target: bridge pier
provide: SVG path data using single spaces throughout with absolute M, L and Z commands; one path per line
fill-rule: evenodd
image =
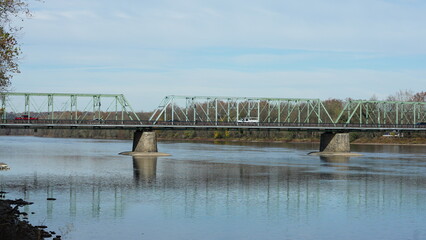
M 156 133 L 152 131 L 151 132 L 145 131 L 136 131 L 134 132 L 133 141 L 133 145 L 132 152 L 158 152 L 157 146 L 157 142 Z
M 350 148 L 349 133 L 340 133 L 326 132 L 322 134 L 321 133 L 320 143 L 320 147 L 319 152 L 313 152 L 308 155 L 330 156 L 362 156 L 359 154 L 350 152 Z
M 321 133 L 320 144 L 320 152 L 325 153 L 348 153 L 350 152 L 350 148 L 349 133 L 340 133 L 326 132 L 322 134 Z
M 125 152 L 119 153 L 123 155 L 140 156 L 145 157 L 166 156 L 170 156 L 170 154 L 162 153 L 158 152 L 157 143 L 157 139 L 156 134 L 155 132 L 151 130 L 145 131 L 140 130 L 136 130 L 134 133 L 133 138 L 133 144 L 132 151 L 130 152 Z

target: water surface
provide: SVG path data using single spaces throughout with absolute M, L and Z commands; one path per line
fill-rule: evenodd
M 30 221 L 35 225 L 44 224 L 67 239 L 310 239 L 426 239 L 426 146 L 352 146 L 353 150 L 364 155 L 360 157 L 348 157 L 322 158 L 306 154 L 319 148 L 316 144 L 283 144 L 271 143 L 231 144 L 163 142 L 159 144 L 159 150 L 173 155 L 169 157 L 153 158 L 134 158 L 116 154 L 131 149 L 131 141 L 81 139 L 66 139 L 2 136 L 0 140 L 0 161 L 8 163 L 12 170 L 0 172 L 0 190 L 7 191 L 6 198 L 21 198 L 35 203 L 22 209 L 30 213 Z M 57 201 L 47 201 L 47 197 L 55 197 Z

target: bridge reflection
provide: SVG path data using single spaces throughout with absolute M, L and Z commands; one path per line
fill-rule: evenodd
M 321 164 L 322 162 L 321 166 L 329 167 L 334 169 L 338 172 L 333 176 L 338 179 L 345 178 L 346 175 L 347 177 L 347 174 L 342 174 L 339 172 L 345 171 L 349 171 L 350 169 L 348 165 L 350 158 L 351 157 L 345 156 L 320 156 Z M 334 174 L 332 173 L 327 173 L 330 174 Z
M 133 157 L 133 171 L 135 183 L 137 186 L 142 180 L 142 182 L 146 182 L 151 183 L 149 182 L 155 181 L 157 168 L 157 157 Z
M 82 180 L 78 178 L 58 179 L 34 175 L 26 184 L 23 190 L 26 200 L 40 202 L 47 197 L 55 197 L 57 201 L 47 201 L 45 209 L 48 219 L 54 219 L 56 214 L 63 214 L 65 209 L 72 218 L 82 216 L 96 218 L 108 217 L 119 218 L 125 214 L 125 209 L 133 209 L 145 204 L 156 205 L 164 215 L 182 214 L 190 218 L 203 214 L 250 215 L 261 215 L 270 218 L 286 217 L 296 219 L 334 207 L 348 214 L 357 214 L 361 211 L 371 211 L 387 208 L 397 211 L 424 207 L 426 179 L 422 176 L 409 177 L 397 174 L 373 172 L 369 169 L 358 169 L 350 164 L 349 158 L 343 157 L 321 158 L 320 171 L 305 166 L 262 166 L 239 164 L 207 163 L 202 161 L 182 162 L 164 159 L 133 157 L 133 176 L 112 176 L 108 178 L 95 177 Z M 34 211 L 35 205 L 25 206 L 25 211 Z

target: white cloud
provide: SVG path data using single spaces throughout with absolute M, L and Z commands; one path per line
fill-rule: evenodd
M 110 45 L 125 38 L 128 44 L 138 44 L 148 47 L 183 47 L 228 46 L 263 47 L 297 49 L 343 51 L 396 52 L 426 52 L 426 48 L 423 43 L 426 39 L 426 30 L 421 26 L 426 20 L 424 4 L 398 4 L 381 1 L 267 1 L 261 4 L 253 1 L 219 1 L 215 4 L 197 1 L 158 1 L 151 3 L 131 1 L 127 4 L 109 3 L 104 6 L 97 1 L 78 1 L 73 4 L 53 4 L 51 0 L 45 3 L 49 10 L 36 11 L 35 16 L 41 14 L 43 19 L 50 10 L 52 18 L 58 21 L 48 26 L 43 23 L 43 40 L 49 41 L 49 36 L 62 29 L 63 39 L 73 40 L 73 38 L 80 39 L 82 34 L 86 35 L 85 39 L 102 42 Z M 34 35 L 40 30 L 40 22 L 32 21 L 26 31 L 36 28 Z M 63 31 L 80 27 L 81 31 Z M 58 39 L 53 35 L 52 42 Z M 120 10 L 112 10 L 115 6 Z
M 136 109 L 151 110 L 157 105 L 163 96 L 172 94 L 187 95 L 219 95 L 273 97 L 368 98 L 374 95 L 382 97 L 410 86 L 417 88 L 424 83 L 425 72 L 421 65 L 416 70 L 395 64 L 377 69 L 360 66 L 360 62 L 372 61 L 379 66 L 379 59 L 394 59 L 402 56 L 415 63 L 413 56 L 426 56 L 426 29 L 424 28 L 426 5 L 419 1 L 354 0 L 346 1 L 329 0 L 323 1 L 245 1 L 241 0 L 229 1 L 219 0 L 210 2 L 190 0 L 183 1 L 167 0 L 151 1 L 129 0 L 125 1 L 75 0 L 47 0 L 34 6 L 34 18 L 25 21 L 24 34 L 22 39 L 25 56 L 21 64 L 23 73 L 14 80 L 14 87 L 16 91 L 53 92 L 90 92 L 123 93 L 128 97 Z M 324 65 L 327 60 L 332 63 Z

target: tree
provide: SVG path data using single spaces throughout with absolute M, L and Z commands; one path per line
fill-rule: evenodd
M 333 120 L 336 120 L 339 115 L 342 111 L 344 106 L 344 102 L 342 100 L 336 99 L 330 99 L 323 101 L 323 103 L 329 114 Z
M 16 33 L 22 28 L 13 26 L 13 20 L 18 18 L 19 20 L 21 14 L 30 14 L 25 0 L 0 0 L 0 91 L 4 90 L 10 85 L 10 81 L 14 73 L 19 73 L 18 62 L 18 58 L 21 52 L 18 42 L 16 39 Z
M 390 101 L 397 101 L 416 102 L 425 102 L 426 100 L 426 92 L 423 91 L 415 93 L 411 90 L 399 90 L 398 92 L 393 95 L 388 96 L 387 100 Z
M 413 102 L 425 102 L 426 100 L 426 92 L 422 91 L 420 92 L 419 92 L 415 94 L 414 95 L 412 99 Z
M 412 90 L 399 90 L 398 92 L 393 95 L 388 96 L 387 101 L 396 101 L 407 102 L 412 101 L 414 94 Z

